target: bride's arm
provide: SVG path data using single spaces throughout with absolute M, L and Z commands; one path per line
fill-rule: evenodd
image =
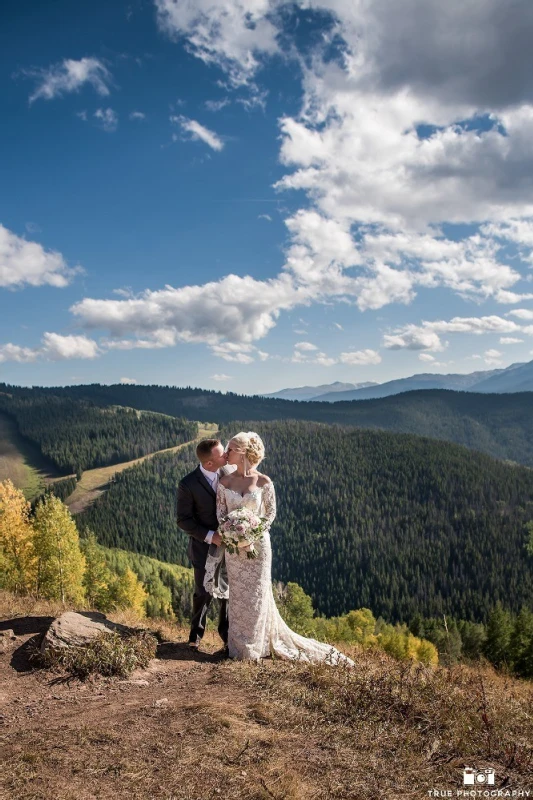
M 276 497 L 273 483 L 270 481 L 263 487 L 263 499 L 264 515 L 267 522 L 268 528 L 270 528 L 276 516 Z
M 227 504 L 226 493 L 223 485 L 219 482 L 217 489 L 216 500 L 216 514 L 219 524 L 228 513 L 228 508 Z

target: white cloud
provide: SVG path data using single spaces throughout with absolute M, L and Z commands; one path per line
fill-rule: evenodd
M 423 361 L 429 363 L 434 362 L 436 361 L 435 357 L 431 355 L 428 353 L 420 353 L 418 357 L 420 361 Z
M 318 352 L 312 360 L 312 363 L 316 364 L 320 366 L 331 366 L 337 363 L 337 361 L 335 358 L 329 357 L 323 352 Z
M 155 330 L 150 339 L 119 339 L 115 340 L 111 339 L 104 339 L 101 344 L 108 350 L 122 350 L 145 349 L 156 349 L 176 345 L 177 338 L 170 333 Z
M 533 258 L 533 92 L 529 79 L 533 58 L 525 22 L 518 32 L 510 14 L 501 17 L 499 0 L 466 3 L 462 0 L 408 0 L 401 7 L 393 0 L 298 0 L 155 0 L 161 30 L 185 43 L 191 54 L 224 71 L 227 89 L 249 88 L 251 96 L 260 97 L 258 70 L 267 57 L 284 52 L 299 60 L 303 78 L 303 95 L 300 113 L 282 118 L 280 159 L 286 174 L 276 185 L 279 191 L 301 190 L 307 194 L 305 204 L 285 221 L 290 235 L 283 272 L 269 282 L 231 275 L 204 286 L 168 287 L 121 301 L 85 299 L 72 308 L 86 327 L 107 329 L 117 340 L 114 346 L 157 347 L 177 341 L 204 342 L 218 350 L 219 357 L 249 363 L 259 352 L 227 349 L 226 344 L 252 344 L 272 330 L 281 311 L 316 302 L 340 301 L 354 304 L 362 311 L 381 308 L 390 303 L 411 304 L 418 290 L 446 289 L 468 300 L 515 304 L 532 297 L 521 291 L 523 261 Z M 441 336 L 448 333 L 530 333 L 512 321 L 495 315 L 405 326 L 384 335 L 386 348 L 439 351 L 447 347 Z M 302 8 L 307 15 L 320 14 L 324 37 L 312 52 L 298 53 L 298 42 L 290 37 Z M 220 136 L 187 116 L 171 117 L 187 135 L 219 151 L 225 146 Z M 457 242 L 454 230 L 446 237 L 446 223 L 472 224 L 477 230 Z M 513 0 L 522 20 L 530 21 L 533 13 L 525 0 Z M 520 247 L 522 260 L 504 263 L 509 242 Z M 483 114 L 486 130 L 460 121 L 474 119 Z M 317 350 L 314 359 L 332 360 Z M 506 55 L 507 60 L 494 59 L 494 51 Z
M 258 281 L 248 276 L 243 278 L 233 275 L 229 275 L 219 281 L 199 286 L 187 286 L 180 288 L 167 287 L 158 291 L 147 291 L 135 298 L 101 300 L 85 298 L 70 309 L 86 328 L 105 329 L 115 338 L 131 335 L 146 341 L 163 341 L 166 335 L 170 344 L 180 341 L 189 342 L 203 342 L 210 345 L 219 345 L 226 340 L 232 343 L 248 344 L 264 337 L 275 325 L 279 312 L 307 301 L 306 293 L 296 287 L 287 275 L 265 281 Z
M 328 367 L 338 363 L 350 365 L 359 365 L 378 364 L 382 360 L 380 354 L 376 351 L 369 349 L 357 351 L 342 352 L 338 357 L 332 357 L 321 351 L 315 352 L 317 348 L 313 347 L 311 348 L 304 348 L 296 349 L 290 359 L 292 363 L 309 364 Z
M 525 340 L 519 338 L 513 337 L 500 337 L 499 342 L 504 345 L 521 343 Z
M 371 349 L 366 349 L 366 350 L 347 352 L 342 352 L 339 359 L 343 364 L 356 365 L 376 364 L 381 363 L 381 357 L 379 353 Z
M 236 98 L 236 103 L 241 105 L 246 111 L 250 112 L 258 109 L 265 111 L 266 107 L 266 103 L 268 95 L 268 91 L 259 89 L 256 84 L 252 83 L 247 86 L 248 91 L 247 95 Z
M 294 345 L 295 350 L 304 351 L 314 351 L 318 350 L 318 347 L 317 347 L 313 344 L 309 342 L 303 341 L 304 342 L 299 342 Z
M 206 109 L 212 112 L 217 112 L 221 110 L 228 105 L 229 105 L 230 101 L 228 97 L 226 97 L 220 100 L 209 100 L 204 103 Z
M 224 143 L 219 135 L 202 125 L 198 121 L 181 116 L 170 116 L 171 122 L 179 124 L 183 132 L 187 133 L 193 141 L 202 141 L 212 149 L 219 152 L 223 149 Z
M 266 214 L 260 214 L 259 216 L 258 214 L 258 219 L 263 219 L 269 222 L 272 222 L 272 218 L 270 215 Z
M 215 374 L 210 377 L 214 380 L 222 382 L 223 381 L 232 380 L 231 376 L 224 374 Z
M 46 69 L 39 69 L 25 70 L 24 74 L 38 79 L 37 86 L 30 98 L 30 104 L 39 98 L 49 100 L 64 94 L 78 91 L 86 84 L 91 85 L 100 96 L 109 96 L 109 87 L 112 81 L 109 71 L 99 59 L 93 58 L 83 58 L 79 60 L 67 59 Z
M 225 70 L 231 85 L 238 86 L 248 83 L 258 69 L 260 53 L 277 53 L 278 47 L 276 40 L 278 29 L 266 17 L 275 5 L 268 0 L 155 0 L 160 28 L 173 37 L 185 38 L 191 50 L 207 64 L 215 64 Z
M 134 111 L 129 114 L 129 119 L 132 120 L 136 120 L 141 121 L 146 119 L 146 114 L 143 112 L 138 111 Z
M 8 343 L 0 346 L 0 363 L 7 361 L 12 361 L 22 363 L 31 362 L 36 360 L 39 352 L 31 348 L 22 347 L 11 343 Z
M 501 358 L 502 354 L 501 352 L 495 349 L 490 349 L 484 352 L 484 357 L 485 363 L 490 366 L 498 366 L 502 364 Z
M 469 317 L 465 318 L 459 317 L 455 317 L 448 321 L 423 322 L 423 325 L 440 332 L 465 333 L 471 333 L 477 335 L 488 333 L 496 333 L 511 332 L 516 330 L 520 330 L 520 326 L 513 322 L 505 319 L 496 315 L 481 317 Z
M 383 345 L 388 349 L 400 349 L 441 351 L 446 348 L 435 331 L 428 328 L 420 328 L 413 324 L 405 325 L 401 332 L 394 334 L 386 334 L 383 338 Z
M 0 346 L 0 361 L 31 362 L 44 359 L 54 361 L 79 358 L 84 359 L 92 359 L 99 355 L 100 351 L 96 342 L 84 336 L 64 335 L 47 332 L 42 337 L 42 346 L 38 348 L 21 347 L 10 343 Z
M 104 109 L 100 108 L 94 113 L 94 117 L 99 121 L 101 128 L 107 132 L 115 132 L 118 126 L 118 115 L 113 109 L 109 108 Z
M 99 355 L 99 349 L 97 343 L 93 340 L 81 335 L 63 335 L 45 332 L 42 339 L 43 345 L 40 352 L 43 356 L 50 360 L 58 360 L 78 358 L 87 359 L 93 359 Z
M 533 310 L 527 309 L 516 309 L 507 313 L 510 315 L 516 316 L 517 318 L 525 320 L 533 320 Z
M 325 353 L 320 351 L 316 352 L 317 348 L 313 348 L 313 350 L 309 351 L 305 349 L 301 350 L 295 349 L 290 360 L 292 363 L 303 364 L 310 364 L 329 367 L 337 363 L 337 359 L 329 356 Z
M 241 344 L 226 342 L 219 345 L 215 345 L 211 346 L 211 350 L 214 355 L 226 361 L 247 364 L 251 363 L 255 360 L 252 354 L 256 349 L 251 345 Z
M 0 224 L 0 287 L 19 287 L 26 284 L 34 286 L 49 285 L 57 287 L 66 287 L 70 282 L 74 275 L 82 271 L 80 267 L 72 268 L 68 267 L 63 257 L 59 252 L 46 250 L 38 243 L 29 241 L 16 235 Z
M 120 380 L 120 384 L 127 385 L 134 385 L 138 384 L 138 383 L 137 379 L 125 377 L 121 377 Z
M 384 335 L 383 343 L 388 349 L 441 350 L 445 347 L 439 337 L 439 333 L 464 333 L 478 335 L 492 333 L 521 332 L 530 333 L 528 327 L 523 328 L 513 321 L 495 315 L 477 318 L 473 317 L 464 318 L 456 317 L 448 321 L 440 320 L 431 322 L 423 321 L 420 326 L 409 324 L 397 329 L 391 334 Z

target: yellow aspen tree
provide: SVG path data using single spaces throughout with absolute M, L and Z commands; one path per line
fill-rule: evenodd
M 95 534 L 88 529 L 84 538 L 80 540 L 80 545 L 86 561 L 83 583 L 86 594 L 86 599 L 90 607 L 103 612 L 109 611 L 113 606 L 110 589 L 115 577 L 107 565 L 105 557 L 97 542 Z
M 22 491 L 16 488 L 9 479 L 0 483 L 0 587 L 19 594 L 23 594 L 36 590 L 36 559 L 33 542 L 33 529 L 29 519 L 30 505 L 26 500 Z
M 36 509 L 34 523 L 35 532 L 34 545 L 37 558 L 37 590 L 43 597 L 59 600 L 64 603 L 68 602 L 81 603 L 85 596 L 83 577 L 85 569 L 85 559 L 80 549 L 79 536 L 75 523 L 67 507 L 52 494 L 39 502 Z
M 439 662 L 439 658 L 437 649 L 434 644 L 427 640 L 423 639 L 419 641 L 416 654 L 417 659 L 428 666 L 437 666 Z
M 122 575 L 118 576 L 112 590 L 113 598 L 117 607 L 122 608 L 131 608 L 142 618 L 146 616 L 146 602 L 148 595 L 142 583 L 134 572 L 128 567 Z

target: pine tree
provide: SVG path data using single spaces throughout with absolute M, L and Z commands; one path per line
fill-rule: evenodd
M 504 610 L 500 602 L 498 602 L 491 612 L 488 620 L 486 633 L 487 637 L 484 647 L 484 653 L 491 663 L 497 667 L 501 667 L 504 663 L 509 662 L 509 647 L 512 630 L 512 624 L 511 617 L 508 611 Z
M 79 541 L 86 563 L 83 582 L 87 601 L 91 607 L 103 612 L 107 612 L 113 608 L 113 602 L 111 597 L 110 588 L 116 578 L 107 565 L 105 557 L 97 542 L 95 534 L 88 528 L 85 537 Z
M 462 641 L 457 625 L 454 620 L 447 620 L 445 615 L 443 619 L 445 634 L 443 641 L 443 649 L 440 653 L 441 657 L 441 661 L 443 665 L 450 666 L 458 661 L 461 657 Z
M 516 674 L 522 677 L 529 677 L 533 676 L 533 613 L 524 606 L 516 617 L 510 638 L 509 649 L 509 656 Z
M 297 583 L 289 582 L 285 588 L 281 583 L 275 586 L 280 613 L 287 624 L 296 632 L 302 635 L 311 635 L 314 631 L 313 621 L 314 611 L 311 599 Z
M 52 494 L 38 503 L 35 514 L 35 534 L 34 545 L 38 561 L 37 590 L 43 597 L 59 600 L 64 603 L 68 601 L 78 603 L 84 600 L 85 593 L 83 585 L 83 577 L 85 569 L 85 559 L 80 549 L 79 537 L 75 522 L 67 508 L 61 501 Z
M 17 489 L 9 479 L 0 484 L 0 586 L 10 591 L 22 594 L 35 590 L 36 572 L 36 560 L 33 543 L 33 530 L 29 519 L 30 503 L 26 501 L 23 492 Z
M 529 554 L 533 557 L 533 522 L 530 522 L 525 525 L 528 536 L 528 540 L 526 544 L 526 548 Z

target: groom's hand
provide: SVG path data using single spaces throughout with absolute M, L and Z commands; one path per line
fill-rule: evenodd
M 218 546 L 222 543 L 222 539 L 219 533 L 215 532 L 213 535 L 212 539 L 212 543 Z

